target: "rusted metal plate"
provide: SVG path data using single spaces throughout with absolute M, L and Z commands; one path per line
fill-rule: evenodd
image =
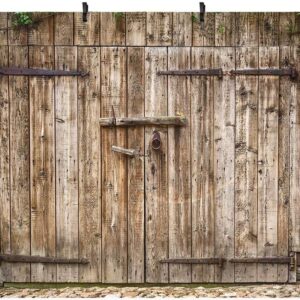
M 32 256 L 22 255 L 2 254 L 0 254 L 0 262 L 21 263 L 45 263 L 66 264 L 88 264 L 89 262 L 86 258 L 76 259 L 59 258 L 53 257 Z
M 79 76 L 83 77 L 88 75 L 88 72 L 74 71 L 54 70 L 41 69 L 31 68 L 27 68 L 7 67 L 3 67 L 5 68 L 0 68 L 0 75 L 21 76 L 47 76 L 45 77 L 54 76 Z

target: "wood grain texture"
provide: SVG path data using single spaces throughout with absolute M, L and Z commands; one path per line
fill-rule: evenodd
M 192 45 L 195 46 L 214 46 L 215 44 L 215 13 L 211 13 L 209 12 L 205 13 L 205 20 L 204 24 L 200 24 L 199 17 L 199 13 L 193 13 L 192 26 Z
M 259 38 L 260 36 L 259 45 L 262 46 L 278 46 L 279 42 L 279 13 L 273 13 L 269 12 L 267 13 L 260 13 L 259 16 Z
M 147 22 L 146 26 L 147 30 L 147 45 L 150 46 L 168 46 L 172 45 L 172 13 L 156 13 L 148 12 L 147 15 Z
M 298 172 L 298 168 L 300 164 L 300 138 L 299 140 L 300 132 L 300 85 L 299 81 L 292 83 L 290 93 L 291 93 L 290 114 L 290 205 L 289 212 L 290 216 L 289 218 L 290 222 L 289 227 L 289 251 L 295 251 L 300 252 L 300 225 L 299 212 L 300 214 L 299 199 L 300 193 L 299 189 L 300 173 Z M 299 47 L 291 47 L 291 60 L 299 70 L 300 65 L 299 61 L 300 55 Z
M 73 45 L 74 39 L 74 18 L 73 13 L 56 13 L 54 17 L 54 44 L 57 45 Z
M 144 174 L 144 168 L 145 160 L 143 156 L 145 153 L 144 126 L 128 128 L 128 147 L 139 151 L 140 156 L 128 160 L 128 282 L 144 282 L 144 264 L 145 258 L 144 251 L 144 241 L 145 237 L 144 232 L 144 207 L 145 203 Z M 145 56 L 143 47 L 136 47 L 132 48 L 128 48 L 127 68 L 128 76 L 127 88 L 128 94 L 128 117 L 133 117 L 144 116 L 145 106 Z
M 11 221 L 10 216 L 11 200 L 10 193 L 11 195 L 10 182 L 10 111 L 9 88 L 9 78 L 5 76 L 1 76 L 0 79 L 0 147 L 0 155 L 0 253 L 10 253 L 11 249 Z M 2 262 L 0 266 L 0 282 L 9 281 L 11 280 L 11 267 L 9 264 Z M 9 54 L 7 46 L 0 46 L 0 62 L 1 66 L 7 67 L 9 62 Z
M 11 199 L 11 254 L 30 255 L 30 184 L 29 180 L 30 176 L 30 158 L 29 109 L 28 78 L 24 77 L 10 76 L 9 81 L 10 113 L 10 177 Z M 28 67 L 28 46 L 11 46 L 9 49 L 9 66 L 22 67 Z M 15 282 L 30 282 L 30 264 L 15 264 L 12 270 L 12 275 L 11 280 Z
M 215 256 L 223 258 L 233 257 L 234 253 L 234 155 L 235 151 L 234 147 L 235 133 L 235 78 L 227 77 L 220 80 L 214 77 L 214 177 L 215 199 Z M 214 50 L 214 68 L 222 67 L 224 71 L 234 69 L 235 53 L 233 48 L 227 48 L 221 47 Z M 234 282 L 234 266 L 229 263 L 225 263 L 223 267 L 216 266 L 215 271 L 215 280 L 218 282 Z
M 294 13 L 280 13 L 279 16 L 279 45 L 282 46 L 293 46 L 299 44 L 300 40 L 300 16 L 298 13 L 292 12 Z
M 235 44 L 238 46 L 243 46 L 252 47 L 258 46 L 259 42 L 259 20 L 258 13 L 236 13 L 235 17 L 236 21 L 236 39 Z
M 235 44 L 235 38 L 237 30 L 235 23 L 235 17 L 236 17 L 235 13 L 231 13 L 225 12 L 227 13 L 216 13 L 215 16 L 215 46 L 234 46 Z
M 173 42 L 172 46 L 191 46 L 192 42 L 192 13 L 173 13 Z
M 127 207 L 128 203 L 127 196 L 127 157 L 119 153 L 112 152 L 111 148 L 114 144 L 127 149 L 127 133 L 126 129 L 122 128 L 113 129 L 109 128 L 102 128 L 102 144 L 101 148 L 104 159 L 102 161 L 102 236 L 103 241 L 102 248 L 102 282 L 117 283 L 127 282 L 127 237 L 128 233 L 127 226 L 128 219 L 127 212 Z M 127 110 L 126 83 L 126 48 L 122 47 L 112 47 L 108 48 L 102 48 L 101 55 L 101 117 L 113 116 L 113 111 L 116 116 L 126 116 Z
M 74 45 L 91 45 L 91 46 L 100 44 L 100 13 L 93 12 L 89 12 L 91 13 L 88 13 L 87 22 L 83 22 L 82 17 L 83 13 L 74 13 Z
M 126 22 L 125 13 L 119 12 L 115 13 L 105 12 L 106 13 L 101 13 L 101 44 L 102 46 L 125 45 L 126 35 Z
M 27 45 L 28 41 L 28 28 L 23 26 L 24 27 L 19 27 L 15 28 L 13 24 L 13 19 L 14 13 L 8 13 L 8 18 L 7 22 L 8 30 L 8 45 Z
M 146 210 L 145 214 L 146 236 L 146 259 L 145 263 L 146 273 L 146 282 L 168 282 L 168 264 L 159 263 L 159 260 L 168 257 L 168 185 L 167 171 L 168 137 L 167 129 L 161 126 L 149 126 L 145 128 L 145 150 L 146 154 L 145 167 L 145 182 Z M 168 110 L 167 103 L 167 76 L 159 76 L 156 74 L 158 70 L 167 68 L 167 48 L 163 47 L 146 47 L 145 52 L 145 116 L 166 115 Z M 152 137 L 154 131 L 158 131 L 162 142 L 160 150 L 153 150 L 151 145 Z
M 213 147 L 214 143 L 214 93 L 213 89 L 214 81 L 213 77 L 193 77 L 191 79 L 191 138 L 191 161 L 192 217 L 192 257 L 199 258 L 210 258 L 214 257 L 215 228 L 214 211 L 214 151 Z M 192 48 L 191 64 L 193 68 L 212 68 L 214 57 L 212 48 Z M 192 282 L 214 282 L 214 265 L 192 265 Z
M 7 30 L 8 22 L 8 15 L 9 14 L 2 12 L 0 14 L 0 45 L 8 45 L 8 28 Z
M 55 229 L 55 146 L 54 95 L 54 78 L 32 77 L 29 80 L 30 114 L 30 140 L 34 147 L 30 147 L 30 165 L 31 225 L 31 255 L 49 256 L 54 257 L 56 254 Z M 54 46 L 31 46 L 29 49 L 29 67 L 36 68 L 41 68 L 54 69 Z M 56 265 L 31 264 L 31 281 L 36 282 L 51 282 L 56 281 Z
M 257 139 L 258 81 L 258 76 L 250 76 L 240 75 L 236 77 L 236 122 L 235 145 L 235 258 L 257 257 Z M 246 47 L 236 48 L 236 69 L 258 68 L 258 48 Z M 257 278 L 257 268 L 256 264 L 249 264 L 235 263 L 235 282 L 256 282 Z
M 90 47 L 80 47 L 78 50 L 78 68 L 81 70 L 89 70 L 89 76 L 78 78 L 78 128 L 79 182 L 79 257 L 88 259 L 90 263 L 87 265 L 79 265 L 79 282 L 101 282 L 101 199 L 101 177 L 100 128 L 98 120 L 100 115 L 101 102 L 100 97 L 101 92 L 100 87 L 100 48 Z
M 28 31 L 28 45 L 53 45 L 54 39 L 54 15 L 51 13 L 34 13 L 33 17 L 40 21 L 27 29 L 29 30 Z
M 190 121 L 183 127 L 168 127 L 168 188 L 169 210 L 169 258 L 191 258 L 191 197 L 190 180 L 191 176 L 190 155 Z M 169 76 L 168 81 L 168 115 L 185 115 L 189 120 L 191 115 L 190 101 L 190 80 L 189 76 Z M 176 48 L 171 47 L 168 52 L 168 70 L 181 69 L 190 69 L 190 48 L 186 47 Z M 169 264 L 169 280 L 172 282 L 191 282 L 191 266 L 182 264 Z
M 272 76 L 259 76 L 258 133 L 258 243 L 257 256 L 276 256 L 278 240 L 277 236 L 278 192 L 278 118 L 279 96 L 279 78 Z M 259 52 L 259 68 L 275 67 L 279 67 L 279 51 L 277 47 L 260 47 Z M 273 282 L 277 280 L 277 265 L 267 264 L 259 264 L 257 271 L 258 281 L 269 282 Z
M 138 13 L 126 13 L 126 45 L 129 46 L 145 46 L 146 44 L 146 13 L 142 13 L 136 12 Z
M 77 77 L 55 77 L 55 99 L 56 137 L 55 141 L 56 155 L 56 253 L 58 257 L 65 258 L 78 258 L 78 161 L 78 150 L 77 145 L 78 141 L 77 120 L 78 116 L 77 103 Z M 77 48 L 69 46 L 59 47 L 55 47 L 55 68 L 59 70 L 73 70 L 77 68 Z M 62 282 L 78 282 L 78 265 L 59 265 L 57 268 L 57 281 Z

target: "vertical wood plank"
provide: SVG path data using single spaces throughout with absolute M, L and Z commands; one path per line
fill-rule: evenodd
M 78 78 L 78 114 L 79 178 L 79 257 L 86 257 L 90 261 L 89 265 L 79 265 L 79 282 L 101 282 L 101 175 L 100 132 L 99 128 L 100 106 L 100 48 L 90 47 L 78 47 L 78 69 L 90 72 L 88 77 Z
M 39 19 L 40 19 L 40 21 L 32 26 L 29 27 L 28 32 L 28 44 L 31 45 L 52 45 L 54 42 L 54 17 L 52 13 L 35 13 L 35 14 L 34 18 Z
M 235 13 L 231 13 L 225 12 L 227 13 L 216 13 L 215 16 L 215 46 L 235 46 L 235 41 L 236 31 L 235 21 L 236 15 Z
M 291 83 L 291 88 L 289 92 L 291 98 L 290 99 L 290 192 L 289 215 L 289 251 L 295 251 L 300 252 L 300 219 L 299 217 L 300 213 L 299 198 L 300 194 L 299 187 L 300 177 L 300 173 L 298 169 L 300 164 L 300 85 L 299 81 Z M 300 67 L 300 52 L 299 47 L 295 46 L 296 47 L 291 47 L 291 63 L 293 63 L 298 70 Z M 295 281 L 296 274 L 291 272 L 290 273 L 290 281 Z
M 173 46 L 191 46 L 192 44 L 192 14 L 190 13 L 176 12 L 178 13 L 173 13 Z
M 115 153 L 111 151 L 111 146 L 116 145 L 127 148 L 127 136 L 125 128 L 112 129 L 110 128 L 102 128 L 102 180 L 103 184 L 102 189 L 102 212 L 103 216 L 102 227 L 103 238 L 102 255 L 102 278 L 104 282 L 115 283 L 127 282 L 127 188 L 127 157 L 119 153 Z M 102 117 L 113 117 L 112 106 L 116 117 L 121 116 L 126 116 L 127 109 L 126 84 L 126 48 L 122 47 L 111 47 L 109 48 L 103 48 L 101 54 L 101 90 L 102 100 L 101 113 Z
M 234 253 L 234 157 L 235 151 L 234 147 L 235 135 L 235 79 L 230 77 L 226 77 L 221 80 L 214 78 L 214 156 L 214 175 L 215 197 L 215 256 L 226 258 L 233 257 Z M 225 48 L 221 47 L 214 50 L 214 68 L 221 68 L 225 71 L 233 70 L 235 66 L 235 53 L 233 48 Z M 222 269 L 216 265 L 215 272 L 215 280 L 218 282 L 234 282 L 234 266 L 229 263 L 225 263 Z
M 55 135 L 54 110 L 54 78 L 30 77 L 29 82 L 30 110 L 30 165 L 31 169 L 30 173 L 31 201 L 31 255 L 49 256 L 54 257 L 56 254 L 55 231 L 55 147 L 54 143 Z M 54 69 L 54 48 L 51 46 L 34 46 L 29 48 L 29 67 L 34 68 L 39 68 Z M 56 266 L 47 264 L 31 264 L 31 281 L 36 282 L 51 282 L 56 281 Z
M 192 204 L 192 257 L 199 258 L 203 258 L 214 257 L 214 243 L 215 239 L 214 224 L 214 151 L 213 147 L 214 139 L 214 93 L 213 89 L 214 81 L 213 77 L 193 77 L 191 79 L 191 164 Z M 192 58 L 191 67 L 194 69 L 201 68 L 205 69 L 213 67 L 213 48 L 192 48 Z M 214 282 L 214 265 L 192 265 L 192 282 Z
M 128 282 L 136 283 L 140 283 L 144 282 L 144 263 L 145 259 L 144 252 L 144 193 L 144 159 L 143 155 L 145 154 L 144 147 L 144 127 L 130 127 L 128 130 L 128 148 L 139 149 L 141 156 L 128 159 Z M 127 86 L 128 94 L 128 117 L 135 117 L 144 116 L 145 80 L 145 66 L 144 48 L 139 47 L 128 48 L 127 70 L 128 72 L 127 78 L 128 78 Z
M 102 46 L 125 45 L 126 37 L 126 22 L 125 13 L 119 12 L 115 13 L 105 12 L 106 13 L 101 13 L 101 44 Z
M 100 44 L 100 13 L 93 12 L 89 12 L 88 15 L 87 22 L 83 22 L 82 17 L 83 13 L 74 13 L 74 44 L 77 45 L 89 45 L 91 46 Z
M 56 252 L 58 257 L 71 258 L 78 258 L 78 152 L 77 145 L 78 141 L 77 122 L 77 77 L 55 77 L 55 84 L 56 126 L 56 220 Z M 72 70 L 77 69 L 77 51 L 76 47 L 55 47 L 55 67 L 59 70 Z M 78 265 L 57 265 L 57 281 L 62 282 L 78 282 Z
M 290 130 L 289 126 L 290 118 L 290 106 L 292 94 L 291 93 L 293 82 L 287 77 L 280 77 L 279 98 L 278 123 L 278 218 L 277 222 L 278 232 L 278 242 L 277 255 L 282 256 L 289 256 L 289 240 L 288 236 L 289 226 L 289 203 L 290 197 L 289 188 L 290 182 L 289 178 L 290 162 L 289 158 L 290 144 Z M 290 47 L 280 47 L 280 68 L 290 67 L 291 59 Z M 278 282 L 288 282 L 288 274 L 289 270 L 287 265 L 278 265 Z
M 172 45 L 172 13 L 164 13 L 148 12 L 147 15 L 147 45 L 150 46 L 168 46 Z
M 8 28 L 8 22 L 7 13 L 1 12 L 0 15 L 0 45 L 8 45 L 8 31 L 7 26 Z
M 0 155 L 0 253 L 10 253 L 11 249 L 11 221 L 10 216 L 11 200 L 10 193 L 11 195 L 10 184 L 10 117 L 9 112 L 10 112 L 9 89 L 9 78 L 6 76 L 1 76 L 0 79 L 0 150 L 1 148 Z M 11 280 L 11 265 L 2 261 L 0 268 L 0 283 Z M 8 46 L 0 46 L 0 65 L 4 67 L 8 67 Z
M 259 16 L 259 28 L 260 46 L 278 46 L 279 40 L 279 13 L 274 13 L 268 12 L 266 13 L 260 13 Z
M 29 110 L 28 79 L 24 76 L 9 76 L 9 83 L 10 109 L 10 163 L 11 213 L 11 254 L 17 254 L 30 255 L 30 165 L 30 161 Z M 9 48 L 9 66 L 14 67 L 28 67 L 28 47 L 24 46 L 13 46 Z M 11 280 L 15 282 L 30 282 L 30 264 L 19 263 L 15 263 L 12 268 L 12 276 Z
M 164 282 L 168 282 L 168 265 L 159 263 L 159 260 L 168 257 L 168 193 L 167 170 L 167 142 L 168 138 L 167 133 L 167 129 L 161 126 L 147 126 L 145 129 L 145 149 L 146 153 L 145 170 L 146 213 L 145 217 L 146 227 L 146 282 L 153 282 L 157 283 Z M 167 115 L 167 76 L 159 76 L 156 74 L 158 70 L 167 70 L 167 48 L 163 47 L 146 47 L 145 53 L 145 116 Z M 159 132 L 162 143 L 160 150 L 153 150 L 151 145 L 153 133 L 155 130 Z
M 73 13 L 56 13 L 54 17 L 54 44 L 57 45 L 73 45 L 74 39 L 74 18 Z
M 193 32 L 192 41 L 192 45 L 195 46 L 214 46 L 215 44 L 215 13 L 213 13 L 207 12 L 209 13 L 205 13 L 205 21 L 204 26 L 201 25 L 199 21 L 199 13 L 193 13 L 192 16 L 192 34 Z
M 244 46 L 249 47 L 254 46 L 258 46 L 259 40 L 259 24 L 258 13 L 236 13 L 236 42 L 235 40 L 236 46 Z
M 299 36 L 300 28 L 300 15 L 294 12 L 292 13 L 288 13 L 284 12 L 286 13 L 280 13 L 279 16 L 279 45 L 282 46 L 291 46 L 296 45 L 300 43 L 300 34 Z
M 17 28 L 13 25 L 13 21 L 14 13 L 8 13 L 8 21 L 7 25 L 9 29 L 8 30 L 8 45 L 27 45 L 28 39 L 28 30 L 26 26 L 17 27 Z
M 277 228 L 278 220 L 277 216 L 278 210 L 278 113 L 279 91 L 279 78 L 270 76 L 259 76 L 259 83 L 258 130 L 258 254 L 259 257 L 268 256 L 277 256 Z M 279 52 L 277 47 L 260 47 L 259 52 L 259 67 L 264 68 L 279 67 Z M 257 280 L 263 282 L 273 282 L 277 281 L 277 265 L 273 264 L 259 264 L 257 271 L 258 276 Z
M 136 12 L 138 13 L 126 13 L 126 45 L 129 46 L 145 46 L 146 44 L 146 13 L 142 13 Z
M 257 257 L 257 120 L 258 76 L 247 76 L 241 75 L 236 77 L 236 124 L 235 147 L 235 257 L 239 258 L 248 257 Z M 239 69 L 258 68 L 258 48 L 246 47 L 236 49 L 236 67 Z M 257 278 L 257 268 L 256 264 L 243 264 L 235 263 L 235 282 L 256 282 Z
M 190 181 L 191 177 L 190 162 L 190 122 L 185 127 L 168 127 L 168 182 L 169 214 L 169 258 L 186 258 L 191 257 L 191 196 Z M 190 121 L 190 80 L 189 76 L 169 76 L 168 81 L 168 115 L 185 115 Z M 190 48 L 186 47 L 177 48 L 173 47 L 168 50 L 168 70 L 181 69 L 190 69 Z M 169 270 L 170 282 L 191 282 L 191 266 L 184 264 L 169 264 Z

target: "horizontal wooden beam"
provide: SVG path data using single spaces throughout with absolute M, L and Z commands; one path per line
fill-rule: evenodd
M 53 257 L 33 256 L 22 255 L 4 254 L 0 254 L 0 262 L 3 261 L 13 263 L 43 263 L 47 264 L 51 263 L 58 264 L 88 264 L 89 262 L 86 258 L 76 259 L 59 258 Z
M 121 147 L 116 146 L 112 146 L 112 151 L 124 154 L 132 157 L 138 155 L 139 153 L 139 151 L 134 149 L 129 149 Z
M 108 118 L 100 118 L 100 125 L 103 126 L 134 126 L 155 125 L 164 125 L 183 126 L 185 125 L 187 120 L 184 116 L 159 116 L 157 117 L 130 117 Z
M 164 259 L 160 260 L 160 263 L 167 263 L 184 264 L 217 264 L 222 265 L 225 260 L 221 258 L 181 258 L 171 258 L 169 259 Z

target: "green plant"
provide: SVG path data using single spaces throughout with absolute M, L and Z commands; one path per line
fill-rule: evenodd
M 114 12 L 113 15 L 116 20 L 117 21 L 121 20 L 124 16 L 124 13 L 122 12 Z
M 195 13 L 192 13 L 191 19 L 192 17 L 192 22 L 198 22 L 199 20 Z
M 14 14 L 12 19 L 12 23 L 14 27 L 25 26 L 33 24 L 32 15 L 33 14 L 29 13 L 19 12 Z
M 224 34 L 225 32 L 225 26 L 222 24 L 220 24 L 217 29 L 217 30 L 220 34 Z

